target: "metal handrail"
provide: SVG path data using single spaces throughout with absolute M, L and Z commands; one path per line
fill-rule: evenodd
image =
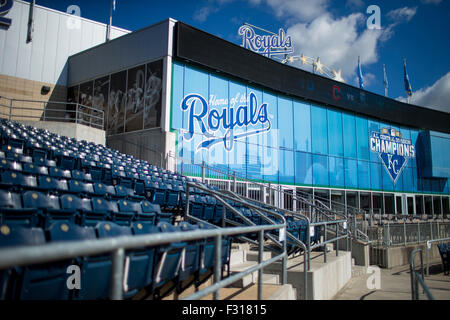
M 196 183 L 188 182 L 186 185 L 186 215 L 189 215 L 189 191 L 190 187 L 199 189 L 212 195 L 213 196 L 226 207 L 231 210 L 243 220 L 250 225 L 256 225 L 244 216 L 238 211 L 227 203 L 221 198 L 224 198 L 241 204 L 251 209 L 264 211 L 269 214 L 274 214 L 269 210 L 263 208 L 259 208 L 251 204 L 235 198 L 225 194 L 221 194 L 213 190 L 204 187 Z M 282 283 L 285 284 L 287 283 L 287 273 L 286 269 L 287 263 L 287 256 L 283 258 L 282 267 Z M 286 221 L 284 217 L 280 216 L 281 221 L 284 225 L 284 229 L 286 232 Z M 285 238 L 282 244 L 284 254 L 286 252 L 286 240 Z
M 412 251 L 410 257 L 410 268 L 411 286 L 411 290 L 412 300 L 419 300 L 419 282 L 427 296 L 429 300 L 435 300 L 424 281 L 423 254 L 423 250 L 419 248 Z M 416 253 L 420 253 L 420 265 L 421 263 L 420 269 L 421 275 L 415 269 L 415 265 L 414 260 Z
M 256 225 L 250 220 L 249 220 L 238 211 L 217 196 L 214 191 L 203 187 L 196 183 L 189 182 L 186 186 L 186 207 L 185 216 L 195 221 L 204 221 L 190 215 L 189 212 L 189 188 L 194 187 L 209 193 L 224 205 L 223 219 L 225 216 L 225 207 L 229 208 L 243 220 L 251 225 Z M 306 245 L 301 241 L 288 232 L 286 230 L 286 237 L 288 237 L 304 250 L 304 299 L 307 301 L 308 297 L 307 272 L 309 267 L 309 251 Z M 259 215 L 269 223 L 276 226 L 276 223 L 264 215 L 254 206 L 244 199 L 230 191 L 228 192 L 235 197 L 231 200 L 253 209 Z M 286 239 L 283 245 L 283 252 L 286 253 L 286 256 L 278 256 L 269 261 L 276 261 L 283 258 L 282 271 L 282 283 L 286 285 L 287 279 L 286 269 L 287 265 L 283 260 L 287 259 L 286 247 Z M 214 291 L 213 287 L 206 290 L 204 290 L 200 293 L 195 294 L 193 298 L 200 298 Z M 284 216 L 283 216 L 275 212 L 268 210 L 266 212 L 275 216 L 282 220 L 284 224 L 286 224 Z M 244 271 L 246 273 L 240 277 L 236 277 L 237 280 L 248 274 L 259 269 L 257 268 L 251 268 Z M 263 244 L 263 239 L 261 236 L 258 243 L 260 257 Z M 258 289 L 262 284 L 262 274 L 260 274 L 258 278 Z M 223 280 L 222 284 L 225 286 L 233 282 Z M 266 234 L 266 237 L 277 243 L 273 238 Z
M 123 265 L 125 260 L 124 251 L 127 250 L 167 244 L 175 242 L 196 240 L 215 237 L 217 242 L 220 246 L 216 246 L 216 251 L 221 248 L 221 240 L 223 236 L 227 236 L 268 231 L 283 228 L 285 228 L 285 224 L 279 224 L 277 225 L 268 225 L 256 226 L 209 230 L 178 232 L 158 234 L 127 236 L 105 239 L 100 239 L 93 241 L 75 241 L 46 244 L 41 246 L 36 251 L 36 246 L 30 246 L 0 249 L 0 269 L 6 269 L 11 267 L 53 262 L 80 256 L 89 256 L 110 253 L 112 254 L 112 264 L 111 287 L 110 298 L 113 300 L 119 300 L 123 299 Z M 215 271 L 217 273 L 220 266 L 221 258 L 221 254 L 218 261 L 216 256 Z M 284 251 L 278 258 L 282 258 L 287 254 Z M 269 263 L 265 263 L 263 266 L 257 265 L 262 268 Z
M 442 238 L 438 239 L 425 241 L 427 242 L 426 251 L 426 276 L 429 276 L 429 252 L 433 243 L 438 242 L 443 242 L 450 241 L 450 238 Z
M 6 117 L 11 121 L 16 118 L 37 119 L 41 121 L 73 121 L 76 123 L 84 124 L 104 130 L 105 122 L 105 113 L 103 110 L 72 102 L 50 101 L 19 99 L 13 99 L 1 96 L 0 99 L 8 100 L 10 105 L 0 104 L 1 107 L 9 108 L 9 113 L 0 112 L 0 115 Z M 43 114 L 38 116 L 28 115 L 18 115 L 13 113 L 13 110 L 37 111 Z M 37 107 L 35 108 L 31 107 L 15 106 L 14 102 L 42 104 L 42 108 Z M 75 106 L 75 110 L 49 108 L 48 105 Z M 64 117 L 50 116 L 47 114 L 52 112 L 54 113 L 61 112 L 72 115 L 70 119 Z M 88 117 L 88 120 L 83 119 Z

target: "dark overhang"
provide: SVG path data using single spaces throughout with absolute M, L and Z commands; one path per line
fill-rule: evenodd
M 220 71 L 248 82 L 259 85 L 278 92 L 319 103 L 336 107 L 345 111 L 352 112 L 403 126 L 450 133 L 450 113 L 430 109 L 404 103 L 339 82 L 286 65 L 265 57 L 227 41 L 178 21 L 176 28 L 176 40 L 174 52 L 175 57 L 209 68 Z

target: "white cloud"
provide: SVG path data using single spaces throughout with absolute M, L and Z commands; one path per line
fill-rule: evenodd
M 198 21 L 201 22 L 205 22 L 209 15 L 217 11 L 218 10 L 214 8 L 209 6 L 205 6 L 197 10 L 194 14 L 193 18 Z
M 391 11 L 387 13 L 387 17 L 394 21 L 394 24 L 396 24 L 409 21 L 413 18 L 417 11 L 417 7 L 411 7 L 413 8 L 407 7 L 402 7 L 404 8 L 399 8 Z
M 343 75 L 346 81 L 351 83 L 354 78 L 357 65 L 358 56 L 361 57 L 362 66 L 374 63 L 378 61 L 378 55 L 377 51 L 380 41 L 384 41 L 389 37 L 385 35 L 385 30 L 371 30 L 365 29 L 360 34 L 358 31 L 358 26 L 365 23 L 365 16 L 360 13 L 355 13 L 335 20 L 330 14 L 325 14 L 317 18 L 308 24 L 304 23 L 299 23 L 289 28 L 286 32 L 292 36 L 296 55 L 304 54 L 314 58 L 320 57 L 322 62 L 331 68 L 342 69 Z M 306 70 L 311 70 L 311 67 L 306 67 Z M 296 66 L 300 66 L 299 62 Z
M 290 18 L 294 17 L 300 21 L 305 22 L 311 21 L 321 15 L 325 13 L 327 9 L 329 0 L 265 0 L 260 0 L 259 2 L 264 1 L 273 9 L 275 13 L 278 18 Z M 248 0 L 251 2 L 258 2 L 254 0 Z
M 364 71 L 364 67 L 362 67 L 363 77 L 363 81 L 365 89 L 366 88 L 375 82 L 376 78 L 376 76 L 372 73 L 365 73 Z M 357 75 L 355 75 L 355 76 L 353 79 L 353 83 L 349 81 L 347 82 L 357 87 L 359 87 L 359 79 Z
M 424 88 L 414 92 L 410 100 L 410 103 L 413 104 L 433 109 L 443 111 L 450 113 L 450 72 L 449 72 L 438 80 L 430 87 Z M 398 97 L 397 100 L 404 102 L 406 102 L 406 98 L 402 97 Z

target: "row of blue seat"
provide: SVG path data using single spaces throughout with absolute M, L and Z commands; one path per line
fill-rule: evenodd
M 34 191 L 28 191 L 22 194 L 3 190 L 0 190 L 0 222 L 37 227 L 39 226 L 44 227 L 48 226 L 56 220 L 63 220 L 70 222 L 79 224 L 83 226 L 95 224 L 102 221 L 113 221 L 122 225 L 129 225 L 134 221 L 138 221 L 144 223 L 153 225 L 159 222 L 164 221 L 171 222 L 173 218 L 172 214 L 161 212 L 159 205 L 153 204 L 146 200 L 143 200 L 138 202 L 125 199 L 113 200 L 104 197 L 82 198 L 69 194 L 65 194 L 61 196 L 50 195 Z
M 12 269 L 0 271 L 0 299 L 41 300 L 84 300 L 105 299 L 109 297 L 111 273 L 111 257 L 107 254 L 89 257 L 78 257 L 55 263 L 12 268 Z M 215 243 L 213 239 L 204 239 L 197 241 L 175 243 L 126 251 L 126 262 L 124 278 L 124 296 L 128 298 L 133 297 L 139 290 L 144 289 L 155 297 L 161 297 L 169 292 L 168 288 L 182 292 L 190 283 L 200 284 L 202 277 L 211 275 L 214 262 Z M 95 241 L 99 239 L 111 238 L 123 236 L 144 235 L 172 232 L 179 232 L 211 228 L 204 224 L 193 225 L 183 222 L 178 227 L 164 222 L 156 226 L 146 225 L 136 221 L 129 226 L 121 226 L 111 222 L 100 222 L 94 226 L 82 227 L 71 223 L 59 221 L 52 224 L 46 229 L 30 228 L 14 225 L 0 225 L 0 248 L 13 248 L 17 246 L 39 246 L 49 243 L 58 243 L 70 241 Z M 70 273 L 68 267 L 78 266 L 80 272 L 81 288 L 71 290 L 67 284 Z M 226 237 L 223 242 L 222 255 L 222 263 L 226 264 L 229 259 L 231 240 Z

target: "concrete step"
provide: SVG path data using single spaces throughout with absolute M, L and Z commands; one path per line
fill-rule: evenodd
M 296 289 L 291 285 L 293 284 L 284 284 L 286 285 L 281 285 L 281 287 L 266 300 L 297 300 L 297 294 Z
M 234 283 L 230 285 L 230 287 L 239 288 L 244 288 L 252 284 L 257 283 L 258 279 L 258 270 L 245 276 Z M 235 274 L 246 270 L 258 264 L 256 261 L 247 261 L 239 265 L 235 265 L 231 267 L 231 274 Z M 267 274 L 263 273 L 263 284 L 279 284 L 280 282 L 278 274 Z
M 289 284 L 285 285 L 263 284 L 262 293 L 262 300 L 296 300 L 296 289 Z M 258 284 L 253 284 L 248 287 L 244 288 L 224 288 L 220 290 L 219 296 L 219 300 L 257 300 Z M 202 300 L 213 300 L 213 295 L 211 294 L 201 299 Z
M 239 265 L 246 262 L 247 260 L 247 250 L 239 249 L 233 249 L 231 250 L 230 259 L 230 265 L 233 266 L 235 265 Z
M 247 261 L 258 261 L 259 254 L 258 251 L 248 251 L 247 254 Z M 268 260 L 272 258 L 272 252 L 268 251 L 264 251 L 263 254 L 263 261 Z

